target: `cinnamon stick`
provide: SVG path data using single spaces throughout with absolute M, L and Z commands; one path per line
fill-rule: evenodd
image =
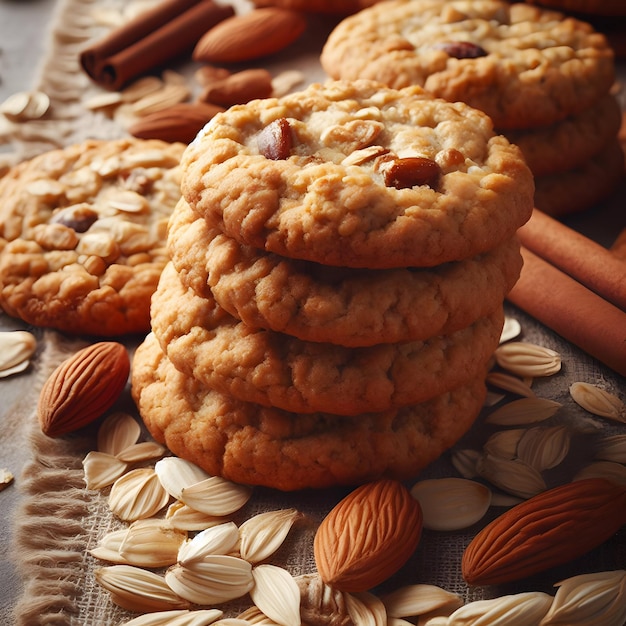
M 234 15 L 234 8 L 229 5 L 218 4 L 210 0 L 164 0 L 164 2 L 141 14 L 123 26 L 114 30 L 103 39 L 82 51 L 80 55 L 81 66 L 93 81 L 108 89 L 116 90 L 134 78 L 175 58 L 191 52 L 202 35 L 219 22 Z
M 626 261 L 602 246 L 544 213 L 535 209 L 530 219 L 518 232 L 519 239 L 526 248 L 552 264 L 616 306 L 626 312 Z
M 626 313 L 526 248 L 522 247 L 524 263 L 520 278 L 508 296 L 508 300 L 563 337 L 623 376 L 626 375 Z

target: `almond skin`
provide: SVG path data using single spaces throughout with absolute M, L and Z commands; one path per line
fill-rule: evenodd
M 257 59 L 278 52 L 299 38 L 306 28 L 306 21 L 303 15 L 297 12 L 280 8 L 270 7 L 255 10 L 228 18 L 210 29 L 197 43 L 192 54 L 193 61 L 214 63 L 233 63 Z
M 159 139 L 170 143 L 179 142 L 189 144 L 209 120 L 218 113 L 225 110 L 221 107 L 213 104 L 201 103 L 180 103 L 166 108 L 143 117 L 128 128 L 129 133 L 135 137 L 143 139 Z
M 40 393 L 37 411 L 40 427 L 43 433 L 51 437 L 58 437 L 81 428 L 94 421 L 113 405 L 120 395 L 126 384 L 130 369 L 130 360 L 125 346 L 116 342 L 98 342 L 80 350 L 60 364 L 45 382 Z
M 314 539 L 314 555 L 319 575 L 324 582 L 335 589 L 346 592 L 359 592 L 368 590 L 386 580 L 406 562 L 418 545 L 422 529 L 422 513 L 419 504 L 402 484 L 393 480 L 381 480 L 360 486 L 350 493 L 333 508 L 319 526 Z
M 500 584 L 521 579 L 571 561 L 598 546 L 608 539 L 626 523 L 626 488 L 599 478 L 576 481 L 548 490 L 521 503 L 494 520 L 476 535 L 465 550 L 462 561 L 462 572 L 465 579 L 470 585 L 483 585 Z
M 236 72 L 225 78 L 214 81 L 206 86 L 199 98 L 200 101 L 226 107 L 238 104 L 245 104 L 251 100 L 269 97 L 272 93 L 272 76 L 269 71 L 262 68 L 254 68 Z

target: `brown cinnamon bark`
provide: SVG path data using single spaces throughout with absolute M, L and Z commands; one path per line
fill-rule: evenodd
M 234 15 L 233 6 L 217 4 L 211 0 L 166 0 L 154 8 L 143 13 L 133 20 L 112 32 L 107 36 L 81 52 L 80 61 L 84 70 L 95 82 L 108 89 L 116 90 L 134 78 L 175 58 L 191 52 L 200 37 L 219 22 Z
M 531 218 L 518 232 L 519 239 L 525 247 L 561 270 L 613 304 L 626 311 L 626 261 L 597 243 L 542 212 L 535 209 Z
M 563 337 L 620 374 L 626 376 L 626 313 L 569 276 L 522 246 L 524 264 L 520 278 L 508 297 L 511 302 Z

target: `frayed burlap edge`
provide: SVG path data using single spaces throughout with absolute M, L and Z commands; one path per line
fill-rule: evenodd
M 41 432 L 36 415 L 36 405 L 23 415 L 31 426 L 29 437 L 32 453 L 31 461 L 26 465 L 19 483 L 23 498 L 15 513 L 13 521 L 15 530 L 11 554 L 24 584 L 21 597 L 16 604 L 13 623 L 17 626 L 41 624 L 62 626 L 70 623 L 71 616 L 75 611 L 74 601 L 80 590 L 81 570 L 85 552 L 86 536 L 82 522 L 88 511 L 88 493 L 84 487 L 81 452 L 88 444 L 82 439 L 51 439 Z M 44 334 L 44 349 L 38 361 L 32 398 L 36 401 L 38 393 L 49 374 L 66 358 L 85 344 L 77 340 L 66 340 L 52 330 Z

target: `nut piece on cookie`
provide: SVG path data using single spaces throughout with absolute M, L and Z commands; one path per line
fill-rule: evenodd
M 106 141 L 91 141 L 46 153 L 16 166 L 0 180 L 0 305 L 5 312 L 34 325 L 53 328 L 74 334 L 113 336 L 146 331 L 150 328 L 149 303 L 167 259 L 165 246 L 167 222 L 180 196 L 180 161 L 185 145 L 154 140 L 121 139 Z
M 434 97 L 418 86 L 397 90 L 366 80 L 317 83 L 300 92 L 234 107 L 216 117 L 186 150 L 182 162 L 182 195 L 192 209 L 239 243 L 284 256 L 335 266 L 376 269 L 431 266 L 473 257 L 507 241 L 529 217 L 533 207 L 534 181 L 519 148 L 494 131 L 490 118 L 482 112 L 460 102 L 453 103 Z

